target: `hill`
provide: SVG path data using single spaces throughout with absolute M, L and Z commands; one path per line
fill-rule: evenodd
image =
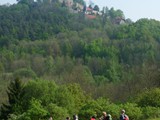
M 106 6 L 101 12 L 98 8 L 98 6 L 91 7 L 85 6 L 84 1 L 76 0 L 64 2 L 55 0 L 47 0 L 35 2 L 31 0 L 20 0 L 18 3 L 10 6 L 4 5 L 0 6 L 0 86 L 0 103 L 8 101 L 6 92 L 9 81 L 19 78 L 28 85 L 28 81 L 40 79 L 53 81 L 58 86 L 74 84 L 77 83 L 84 92 L 89 94 L 91 98 L 96 100 L 102 97 L 116 103 L 136 102 L 139 108 L 140 107 L 150 106 L 142 111 L 157 110 L 159 107 L 159 103 L 149 104 L 145 101 L 143 105 L 139 104 L 145 99 L 146 90 L 152 93 L 152 89 L 155 90 L 160 87 L 159 75 L 159 65 L 160 54 L 159 50 L 160 46 L 160 22 L 152 19 L 141 19 L 136 22 L 133 22 L 129 19 L 125 19 L 123 11 L 113 9 L 115 8 L 108 9 Z M 75 103 L 76 107 L 80 108 L 76 111 L 86 109 L 84 105 L 82 109 L 79 109 L 83 106 Z M 73 112 L 68 105 L 70 111 L 65 113 L 73 114 Z M 73 101 L 74 96 L 67 92 L 70 96 Z M 143 97 L 139 100 L 137 97 L 139 94 Z M 31 101 L 31 102 L 39 104 L 36 100 Z M 27 91 L 33 87 L 35 85 L 28 87 Z M 59 100 L 53 100 L 56 105 Z M 137 120 L 142 117 L 140 114 Z M 45 100 L 37 97 L 34 98 L 38 99 Z M 102 101 L 96 105 L 104 103 Z M 38 86 L 40 83 L 34 83 Z M 155 92 L 156 96 L 160 94 Z M 60 107 L 66 107 L 65 104 Z M 61 87 L 60 90 L 65 91 Z M 134 109 L 135 106 L 131 104 Z M 157 117 L 159 113 L 155 115 Z M 85 97 L 82 101 L 84 102 Z

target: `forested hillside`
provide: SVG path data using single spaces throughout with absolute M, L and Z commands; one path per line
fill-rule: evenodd
M 152 19 L 141 19 L 135 22 L 125 18 L 125 16 L 121 10 L 109 9 L 105 7 L 100 11 L 98 6 L 89 6 L 102 14 L 92 15 L 94 19 L 87 17 L 85 4 L 83 0 L 73 0 L 73 6 L 68 7 L 65 2 L 61 2 L 57 0 L 37 0 L 37 3 L 32 0 L 19 0 L 17 4 L 11 5 L 1 5 L 0 8 L 0 101 L 1 109 L 0 118 L 6 120 L 47 120 L 50 115 L 59 120 L 65 119 L 68 115 L 78 114 L 80 119 L 88 120 L 95 112 L 99 118 L 103 110 L 107 111 L 112 114 L 115 120 L 119 118 L 119 111 L 123 108 L 127 110 L 131 120 L 140 120 L 155 117 L 160 117 L 160 29 L 160 22 Z M 76 7 L 77 3 L 84 7 L 82 11 L 78 11 Z

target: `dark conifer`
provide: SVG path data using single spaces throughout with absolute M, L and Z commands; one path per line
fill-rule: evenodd
M 9 86 L 8 87 L 7 93 L 8 97 L 8 103 L 3 103 L 0 110 L 0 119 L 8 120 L 7 119 L 8 115 L 16 112 L 17 113 L 22 111 L 22 105 L 21 101 L 23 97 L 24 93 L 23 87 L 24 89 L 24 87 L 20 79 L 18 78 L 17 78 L 13 81 L 11 81 Z

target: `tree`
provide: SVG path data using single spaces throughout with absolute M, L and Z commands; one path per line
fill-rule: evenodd
M 24 85 L 23 85 L 21 80 L 18 78 L 17 78 L 13 81 L 11 81 L 10 85 L 9 85 L 7 93 L 8 97 L 8 102 L 7 104 L 3 104 L 1 107 L 1 110 L 0 119 L 2 119 L 6 120 L 9 114 L 22 112 L 22 108 L 21 104 L 23 103 L 21 103 L 24 93 Z
M 84 92 L 80 86 L 79 84 L 67 84 L 66 86 L 69 93 L 71 93 L 74 98 L 74 100 L 73 100 L 75 104 L 75 107 L 73 108 L 77 108 L 73 111 L 76 113 L 78 113 L 78 112 L 83 105 L 84 105 L 87 100 L 88 98 L 89 100 L 89 96 L 86 97 Z
M 29 111 L 28 109 L 27 113 L 32 120 L 36 120 L 41 119 L 47 116 L 48 113 L 41 104 L 41 101 L 40 100 L 32 99 L 30 102 Z
M 99 6 L 97 5 L 95 5 L 93 9 L 93 10 L 98 11 L 99 11 Z
M 85 5 L 85 4 L 84 0 L 73 0 L 73 2 L 79 3 L 83 5 Z
M 106 24 L 107 20 L 107 18 L 109 15 L 109 8 L 107 7 L 103 7 L 102 14 L 102 27 L 104 28 Z
M 109 14 L 111 18 L 112 19 L 118 18 L 116 17 L 124 18 L 124 16 L 123 11 L 119 10 L 115 10 L 113 7 L 109 10 Z
M 92 5 L 88 5 L 90 6 L 88 7 L 92 9 Z
M 54 95 L 56 88 L 57 90 L 57 85 L 53 82 L 41 80 L 36 80 L 32 81 L 29 81 L 25 87 L 24 90 L 26 91 L 24 96 L 23 103 L 25 105 L 24 108 L 26 110 L 29 108 L 29 104 L 31 99 L 34 98 L 37 100 L 40 100 L 41 101 L 41 105 L 44 106 L 48 104 L 53 101 L 54 101 Z
M 26 4 L 30 4 L 34 2 L 34 0 L 17 0 L 18 3 Z
M 98 117 L 101 117 L 96 115 L 100 113 L 101 113 L 102 109 L 102 105 L 101 107 L 98 102 L 94 100 L 91 100 L 87 102 L 81 109 L 79 113 L 79 117 L 84 120 L 86 120 L 92 116 L 94 115 Z
M 10 114 L 9 119 L 7 120 L 43 120 L 47 118 L 48 118 L 48 114 L 49 114 L 48 112 L 41 103 L 42 103 L 40 100 L 32 98 L 30 101 L 28 110 L 21 114 L 15 115 L 17 114 Z
M 146 107 L 147 106 L 156 107 L 160 107 L 160 89 L 159 88 L 155 88 L 153 89 L 144 91 L 144 92 L 138 95 L 136 100 L 139 106 Z
M 58 104 L 56 105 L 63 108 L 66 108 L 68 113 L 73 114 L 74 114 L 74 112 L 76 108 L 75 109 L 74 97 L 73 96 L 69 91 L 66 86 L 62 86 L 58 88 L 55 92 L 55 97 L 54 95 L 55 99 L 54 103 Z
M 67 109 L 63 107 L 57 106 L 56 104 L 50 103 L 47 107 L 48 112 L 49 110 L 49 115 L 53 117 L 54 118 L 56 118 L 56 120 L 61 120 L 65 118 L 67 116 L 69 116 Z

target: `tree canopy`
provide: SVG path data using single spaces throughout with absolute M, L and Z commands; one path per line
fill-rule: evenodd
M 125 18 L 123 11 L 112 8 L 105 7 L 101 11 L 97 5 L 89 6 L 95 10 L 89 14 L 85 11 L 88 6 L 84 6 L 84 0 L 73 0 L 75 6 L 68 6 L 56 0 L 32 1 L 34 0 L 19 0 L 18 3 L 9 6 L 5 5 L 0 5 L 0 92 L 1 118 L 5 119 L 20 120 L 47 119 L 51 115 L 58 120 L 62 120 L 67 116 L 78 114 L 80 118 L 86 120 L 94 114 L 100 117 L 101 111 L 105 110 L 112 114 L 114 119 L 118 119 L 120 109 L 124 107 L 132 120 L 136 114 L 136 120 L 145 119 L 148 117 L 159 117 L 159 89 L 160 85 L 159 78 L 160 41 L 160 22 L 152 19 L 143 18 L 135 22 Z M 77 5 L 83 10 L 73 8 Z M 24 87 L 20 82 L 25 83 Z M 15 78 L 20 78 L 21 82 Z M 14 80 L 9 84 L 10 80 Z

